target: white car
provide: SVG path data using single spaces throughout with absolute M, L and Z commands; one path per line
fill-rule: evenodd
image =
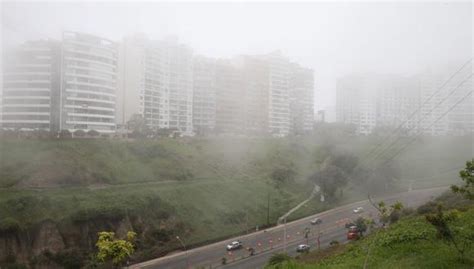
M 352 211 L 357 214 L 363 212 L 364 211 L 363 207 L 358 207 Z
M 310 250 L 310 246 L 306 244 L 300 244 L 299 246 L 298 244 L 296 251 L 299 252 L 308 252 Z
M 315 218 L 311 220 L 311 224 L 314 225 L 319 224 L 323 221 L 319 218 Z
M 226 246 L 226 249 L 229 251 L 238 249 L 242 248 L 242 242 L 240 241 L 234 241 L 232 242 Z

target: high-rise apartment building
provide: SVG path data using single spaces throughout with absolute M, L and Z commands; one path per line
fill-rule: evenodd
M 71 132 L 93 130 L 105 134 L 124 133 L 128 121 L 143 119 L 146 126 L 151 130 L 167 129 L 185 135 L 219 133 L 281 137 L 290 134 L 304 134 L 312 129 L 313 116 L 313 95 L 314 79 L 312 70 L 300 67 L 278 52 L 261 55 L 249 55 L 219 60 L 193 55 L 193 50 L 174 39 L 152 40 L 141 34 L 126 37 L 119 43 L 93 35 L 68 31 L 63 33 L 61 41 L 32 41 L 20 46 L 16 52 L 8 54 L 4 75 L 2 104 L 2 122 L 6 128 L 31 130 L 38 129 L 56 131 L 67 130 Z
M 72 131 L 81 130 L 95 130 L 102 133 L 114 133 L 116 128 L 115 116 L 116 104 L 117 78 L 118 65 L 117 63 L 118 51 L 116 43 L 106 39 L 92 35 L 74 32 L 64 32 L 62 44 L 62 78 L 60 128 Z
M 290 132 L 290 90 L 289 86 L 290 78 L 290 65 L 289 60 L 278 52 L 268 55 L 268 59 L 270 67 L 269 82 L 269 108 L 268 112 L 269 116 L 268 122 L 269 126 L 268 126 L 270 133 L 274 136 L 287 136 Z
M 270 92 L 269 87 L 270 79 L 270 67 L 267 59 L 263 56 L 240 56 L 238 60 L 243 76 L 243 89 L 240 96 L 243 105 L 243 127 L 247 134 L 256 135 L 268 135 L 269 131 L 268 127 L 269 123 L 269 108 Z
M 420 96 L 418 89 L 418 82 L 417 77 L 385 76 L 376 81 L 378 85 L 376 94 L 377 98 L 376 100 L 377 114 L 376 125 L 384 127 L 396 127 L 401 126 L 402 130 L 406 131 L 406 134 L 410 134 L 418 132 L 420 127 L 418 113 L 415 113 L 419 106 Z
M 377 83 L 365 76 L 349 76 L 337 80 L 336 104 L 337 110 L 336 121 L 349 124 L 355 124 L 357 133 L 366 135 L 372 132 L 376 125 L 377 113 L 376 101 Z
M 193 129 L 198 134 L 207 134 L 215 131 L 216 123 L 216 60 L 214 59 L 201 56 L 194 57 L 193 70 Z
M 59 130 L 59 107 L 60 85 L 60 46 L 59 42 L 50 40 L 29 41 L 4 54 L 5 56 L 3 66 L 2 127 L 6 129 L 11 129 L 34 130 L 38 129 L 50 131 L 55 131 Z
M 167 66 L 166 66 L 169 73 L 169 125 L 170 129 L 178 130 L 181 133 L 185 135 L 189 135 L 193 134 L 193 52 L 189 47 L 178 43 L 177 39 L 168 38 L 162 42 Z
M 6 57 L 6 61 L 4 65 L 4 76 L 3 113 L 2 118 L 3 128 L 30 130 L 41 129 L 54 132 L 62 130 L 68 130 L 72 132 L 79 130 L 87 131 L 94 130 L 103 133 L 115 133 L 115 105 L 117 70 L 117 49 L 114 43 L 108 40 L 91 35 L 73 32 L 64 32 L 61 42 L 49 40 L 32 41 L 24 43 Z
M 216 65 L 216 133 L 235 134 L 245 134 L 244 123 L 244 119 L 245 101 L 242 97 L 244 83 L 243 70 L 230 60 L 217 60 Z
M 314 115 L 314 73 L 311 69 L 301 67 L 296 64 L 292 64 L 290 71 L 289 92 L 291 123 L 290 129 L 292 133 L 297 135 L 306 134 L 312 131 L 313 127 Z
M 216 105 L 218 109 L 216 114 L 218 130 L 227 130 L 224 132 L 233 132 L 232 128 L 236 129 L 235 132 L 251 135 L 269 135 L 279 137 L 289 135 L 291 130 L 296 134 L 306 133 L 312 130 L 313 114 L 313 93 L 314 85 L 313 70 L 302 68 L 296 64 L 290 63 L 288 59 L 278 52 L 264 55 L 250 55 L 240 56 L 230 61 L 221 61 L 216 70 L 217 100 Z
M 459 103 L 472 89 L 472 79 L 469 72 L 462 72 L 450 79 L 445 73 L 425 72 L 419 75 L 410 77 L 394 76 L 350 76 L 338 80 L 337 91 L 337 121 L 356 125 L 359 134 L 370 134 L 375 127 L 389 127 L 394 128 L 401 127 L 400 132 L 407 135 L 421 134 L 432 135 L 462 135 L 473 132 L 473 99 L 469 96 Z
M 193 56 L 191 48 L 178 43 L 177 39 L 150 40 L 141 34 L 124 38 L 120 48 L 120 101 L 118 107 L 118 113 L 121 124 L 126 124 L 134 113 L 143 116 L 148 127 L 155 130 L 162 128 L 176 130 L 183 134 L 192 134 L 193 130 L 192 116 L 193 112 Z

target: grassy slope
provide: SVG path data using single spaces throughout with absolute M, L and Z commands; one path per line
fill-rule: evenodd
M 290 142 L 281 140 L 267 140 L 233 141 L 219 140 L 215 141 L 195 140 L 190 142 L 173 140 L 128 142 L 108 140 L 66 141 L 5 140 L 0 145 L 1 154 L 0 199 L 0 230 L 13 223 L 24 229 L 45 220 L 64 222 L 77 219 L 92 219 L 97 216 L 119 217 L 131 212 L 143 212 L 143 216 L 158 210 L 164 211 L 179 223 L 184 223 L 189 234 L 187 240 L 189 244 L 218 238 L 266 224 L 267 197 L 270 196 L 270 220 L 273 224 L 278 217 L 307 197 L 313 186 L 305 180 L 310 169 L 308 165 L 311 161 L 308 151 L 292 149 Z M 290 157 L 295 163 L 298 172 L 295 183 L 277 186 L 269 183 L 269 175 L 273 168 L 287 161 Z M 150 206 L 157 197 L 161 202 L 156 209 Z
M 446 244 L 436 237 L 436 232 L 434 228 L 424 220 L 422 216 L 405 218 L 386 230 L 378 231 L 361 240 L 349 244 L 324 251 L 324 253 L 313 252 L 302 256 L 300 258 L 275 267 L 268 267 L 268 269 L 308 269 L 331 268 L 362 268 L 365 262 L 367 255 L 367 250 L 370 246 L 370 254 L 367 264 L 368 268 L 472 268 L 474 265 L 474 248 L 470 249 L 466 254 L 467 259 L 462 263 L 458 258 L 458 254 L 453 247 L 448 247 Z M 461 217 L 453 225 L 465 229 L 474 230 L 474 208 L 471 207 L 469 211 L 461 213 Z M 416 234 L 418 233 L 426 233 L 428 240 L 408 240 L 410 234 Z
M 155 213 L 157 207 L 187 226 L 189 244 L 230 235 L 266 223 L 266 208 L 268 194 L 270 198 L 270 221 L 275 222 L 278 217 L 308 196 L 312 186 L 305 179 L 315 169 L 314 160 L 319 157 L 318 146 L 324 142 L 315 138 L 279 139 L 240 139 L 218 138 L 210 140 L 180 140 L 166 139 L 159 141 L 76 140 L 54 141 L 20 140 L 11 139 L 0 140 L 0 229 L 6 224 L 16 223 L 23 228 L 45 220 L 64 221 L 97 216 L 119 216 L 129 212 Z M 269 182 L 269 176 L 272 170 L 291 161 L 297 172 L 295 184 L 284 184 L 277 187 Z M 337 149 L 360 155 L 369 148 L 367 138 L 352 138 L 335 141 Z M 313 200 L 291 217 L 297 218 L 327 209 L 333 206 Z M 348 185 L 343 201 L 350 201 L 363 196 Z M 462 147 L 465 140 L 454 140 L 460 158 L 464 158 L 466 147 Z M 419 145 L 418 155 L 430 149 L 431 145 Z M 156 197 L 162 202 L 153 207 Z M 406 164 L 416 166 L 417 162 Z

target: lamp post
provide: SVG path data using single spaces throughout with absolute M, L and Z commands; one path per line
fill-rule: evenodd
M 320 223 L 317 224 L 318 229 L 317 236 L 318 250 L 320 250 L 320 234 L 321 236 L 320 229 Z
M 189 268 L 189 264 L 188 253 L 187 249 L 184 243 L 179 236 L 176 236 L 176 239 L 180 242 L 184 249 L 185 253 L 186 264 L 186 268 Z
M 286 228 L 287 230 L 286 224 L 287 220 L 285 216 L 284 221 L 284 253 L 287 253 L 287 232 Z

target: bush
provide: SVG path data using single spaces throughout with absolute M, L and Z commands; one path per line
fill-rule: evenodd
M 14 262 L 15 263 L 10 263 L 6 264 L 0 268 L 9 269 L 25 269 L 29 268 L 27 266 L 20 263 Z
M 84 137 L 86 134 L 87 133 L 83 130 L 77 130 L 74 132 L 74 136 L 79 137 Z
M 61 130 L 59 133 L 59 138 L 72 138 L 72 133 L 68 130 Z
M 21 227 L 19 222 L 15 219 L 10 217 L 7 217 L 0 221 L 0 232 L 13 233 L 15 233 L 19 231 Z
M 87 133 L 88 136 L 95 137 L 99 136 L 100 134 L 98 131 L 94 130 L 89 130 Z
M 432 213 L 436 212 L 436 210 L 438 203 L 431 201 L 417 208 L 417 214 L 422 215 L 430 213 Z
M 401 216 L 409 216 L 414 215 L 416 211 L 412 208 L 408 207 L 409 208 L 403 208 L 401 212 Z
M 272 255 L 268 263 L 268 265 L 277 265 L 287 261 L 290 261 L 292 258 L 288 255 L 285 253 L 277 253 L 273 255 Z
M 46 250 L 43 254 L 48 260 L 52 261 L 60 266 L 65 269 L 79 269 L 83 267 L 84 266 L 84 262 L 83 262 L 85 257 L 83 254 L 76 250 L 67 250 L 69 251 L 65 251 L 54 254 Z

